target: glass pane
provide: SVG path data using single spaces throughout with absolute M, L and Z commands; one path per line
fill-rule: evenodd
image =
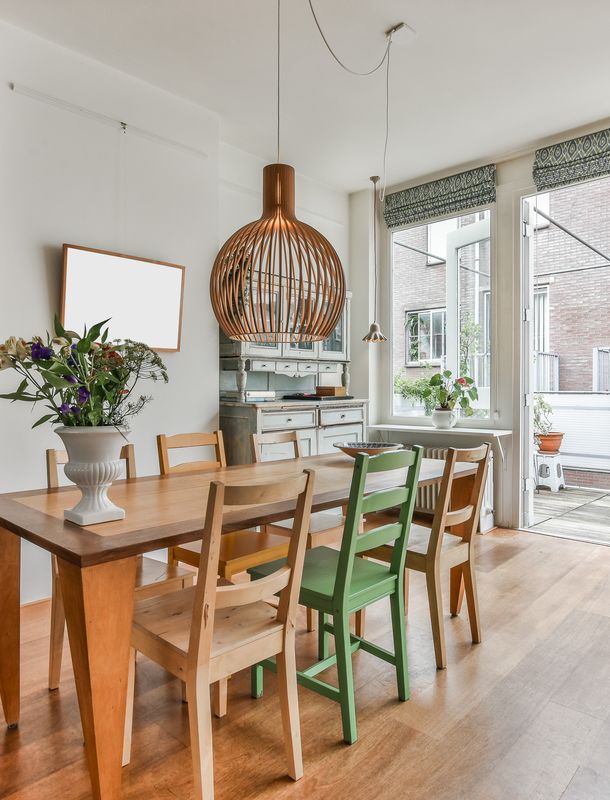
M 327 339 L 322 343 L 322 347 L 325 352 L 341 353 L 344 349 L 344 318 L 342 315 L 335 329 L 328 339 Z

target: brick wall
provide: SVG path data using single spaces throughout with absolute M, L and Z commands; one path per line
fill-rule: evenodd
M 554 226 L 550 226 L 537 231 L 534 241 L 535 255 L 535 285 L 547 285 L 549 294 L 549 350 L 559 355 L 559 391 L 592 391 L 592 352 L 594 347 L 610 346 L 610 325 L 608 320 L 610 308 L 610 264 Z M 610 179 L 601 179 L 585 184 L 572 186 L 550 193 L 550 216 L 605 253 L 610 253 Z M 566 272 L 574 268 L 591 267 L 605 264 L 603 268 L 577 272 Z

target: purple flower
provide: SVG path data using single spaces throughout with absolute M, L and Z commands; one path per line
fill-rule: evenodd
M 70 405 L 67 403 L 62 403 L 59 408 L 59 412 L 62 414 L 66 414 L 70 413 Z
M 81 412 L 81 408 L 80 410 L 79 406 L 73 405 L 69 407 L 72 414 L 79 415 Z
M 74 375 L 70 374 L 66 374 L 62 376 L 65 380 L 72 384 L 76 384 L 77 383 L 77 379 Z
M 45 346 L 38 342 L 34 342 L 32 345 L 31 352 L 32 360 L 36 361 L 47 360 L 52 359 L 54 352 L 52 348 Z
M 80 404 L 84 404 L 89 398 L 90 396 L 90 392 L 86 389 L 84 387 L 80 387 L 78 390 L 78 401 Z

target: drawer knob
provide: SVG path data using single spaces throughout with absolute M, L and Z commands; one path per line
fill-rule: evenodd
M 343 419 L 346 417 L 346 413 L 345 415 L 344 413 L 340 415 L 340 418 Z
M 287 418 L 286 421 L 288 423 L 292 422 L 293 421 L 292 418 Z

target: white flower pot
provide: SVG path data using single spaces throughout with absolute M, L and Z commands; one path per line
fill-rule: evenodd
M 449 429 L 455 426 L 457 419 L 457 415 L 455 410 L 449 410 L 435 409 L 432 413 L 432 424 L 438 429 Z
M 62 440 L 68 455 L 68 462 L 65 466 L 65 474 L 82 491 L 82 497 L 74 508 L 65 510 L 64 518 L 81 526 L 122 519 L 125 517 L 125 511 L 114 504 L 108 497 L 107 492 L 113 481 L 117 479 L 121 473 L 120 452 L 125 440 L 121 431 L 113 427 L 70 427 L 62 426 L 55 429 Z

